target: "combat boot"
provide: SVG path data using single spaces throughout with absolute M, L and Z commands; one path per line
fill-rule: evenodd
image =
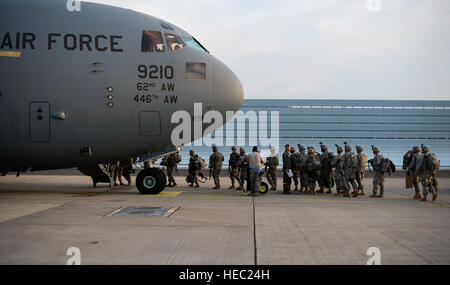
M 192 183 L 188 186 L 192 188 L 193 186 L 194 188 L 194 184 Z
M 235 189 L 235 185 L 233 183 L 228 189 L 234 190 Z
M 364 186 L 362 186 L 360 190 L 360 193 L 357 195 L 365 196 L 366 195 L 364 191 Z
M 242 185 L 241 185 L 237 187 L 236 190 L 243 190 L 243 189 Z
M 330 187 L 326 193 L 328 194 L 331 194 L 332 192 L 331 188 Z
M 379 198 L 383 198 L 384 196 L 385 195 L 380 193 L 377 197 Z
M 178 186 L 177 185 L 177 183 L 175 182 L 173 182 L 172 187 Z
M 435 192 L 433 192 L 432 194 L 433 198 L 432 196 L 432 201 L 436 201 L 438 194 Z
M 343 198 L 344 197 L 350 197 L 350 193 L 349 190 L 344 190 Z
M 316 192 L 319 193 L 324 193 L 324 187 L 320 187 L 320 189 Z
M 299 190 L 297 185 L 295 185 L 295 187 L 293 191 L 296 192 L 300 191 Z
M 301 186 L 301 188 L 299 190 L 300 193 L 304 193 L 304 186 Z
M 419 201 L 427 201 L 427 195 L 423 195 L 423 198 Z
M 414 200 L 418 200 L 421 199 L 421 195 L 420 192 L 416 192 L 413 198 Z
M 374 193 L 368 197 L 372 198 L 376 198 L 377 197 L 377 193 L 376 192 L 372 192 Z
M 359 195 L 359 191 L 354 191 L 352 197 L 357 197 Z

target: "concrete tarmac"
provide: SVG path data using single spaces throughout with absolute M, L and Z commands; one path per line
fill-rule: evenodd
M 397 178 L 386 179 L 385 198 L 371 198 L 367 197 L 345 198 L 327 194 L 308 195 L 295 193 L 290 195 L 283 195 L 280 190 L 256 197 L 245 197 L 241 191 L 223 189 L 214 191 L 210 181 L 196 189 L 187 187 L 183 177 L 176 177 L 179 187 L 166 189 L 161 195 L 151 196 L 140 195 L 135 188 L 122 186 L 111 189 L 104 184 L 97 188 L 93 188 L 89 177 L 77 175 L 52 175 L 50 171 L 17 177 L 10 175 L 0 178 L 0 264 L 66 264 L 70 257 L 66 251 L 72 247 L 80 248 L 81 264 L 102 264 L 253 265 L 279 265 L 330 264 L 365 265 L 371 256 L 367 255 L 368 248 L 376 247 L 381 251 L 380 264 L 450 264 L 450 178 L 440 178 L 440 194 L 437 201 L 421 202 L 411 199 L 413 190 L 404 190 L 404 180 Z M 172 209 L 163 216 L 116 216 L 119 211 L 131 206 L 142 207 L 166 207 Z M 230 179 L 222 176 L 222 187 L 227 188 L 230 184 Z M 366 189 L 371 189 L 371 178 L 365 181 Z

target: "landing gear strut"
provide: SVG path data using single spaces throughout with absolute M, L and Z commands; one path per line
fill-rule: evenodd
M 157 168 L 146 168 L 138 173 L 136 180 L 136 184 L 137 188 L 141 194 L 149 194 L 153 195 L 158 194 L 164 190 L 166 185 L 167 181 L 166 177 L 163 171 Z

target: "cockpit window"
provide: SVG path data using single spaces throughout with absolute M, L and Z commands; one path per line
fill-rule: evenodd
M 208 53 L 210 52 L 200 44 L 195 38 L 189 37 L 183 37 L 183 40 L 187 46 L 199 49 L 200 50 L 204 51 Z
M 143 31 L 142 42 L 142 46 L 141 51 L 144 52 L 164 52 L 165 50 L 164 43 L 163 41 L 161 32 L 155 31 Z
M 168 46 L 171 51 L 175 51 L 179 49 L 184 47 L 185 45 L 181 38 L 177 35 L 171 34 L 166 33 L 165 35 Z
M 193 62 L 187 62 L 186 65 L 186 78 L 189 80 L 206 80 L 206 65 L 205 63 Z

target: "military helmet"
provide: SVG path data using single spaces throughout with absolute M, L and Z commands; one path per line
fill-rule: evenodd
M 190 150 L 189 155 L 190 153 L 190 157 L 191 156 L 195 155 L 195 151 L 194 150 Z
M 357 145 L 356 148 L 356 150 L 361 151 L 362 151 L 365 149 L 361 146 Z
M 347 144 L 346 146 L 345 144 L 345 151 L 347 152 L 351 152 L 353 150 L 352 146 Z
M 310 154 L 314 153 L 314 148 L 312 147 L 308 147 L 307 150 L 308 154 Z
M 289 146 L 290 148 L 290 144 L 286 144 L 285 147 L 286 150 Z
M 297 145 L 300 151 L 305 150 L 306 150 L 306 147 L 302 145 L 299 144 Z
M 414 145 L 413 150 L 417 152 L 421 152 L 422 148 L 419 146 L 415 146 Z
M 270 146 L 270 151 L 272 152 L 276 152 L 276 147 L 274 146 Z
M 236 146 L 232 146 L 231 150 L 233 151 L 238 149 L 237 148 Z
M 430 148 L 427 146 L 422 146 L 422 151 L 425 152 L 425 153 L 430 151 Z
M 372 151 L 375 152 L 379 153 L 380 152 L 380 148 L 376 146 L 372 146 Z
M 246 153 L 246 150 L 245 149 L 241 147 L 240 150 L 241 155 L 242 154 Z
M 344 152 L 343 151 L 343 150 L 342 146 L 341 146 L 337 144 L 336 143 L 336 148 L 338 153 Z
M 215 152 L 219 150 L 218 149 L 217 145 L 213 144 L 212 146 L 212 150 Z
M 292 146 L 290 151 L 291 153 L 295 153 L 296 152 L 296 148 L 293 146 Z
M 324 145 L 321 141 L 320 143 L 321 151 L 323 152 L 328 150 L 328 146 Z

